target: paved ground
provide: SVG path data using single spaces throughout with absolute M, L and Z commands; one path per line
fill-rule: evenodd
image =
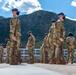
M 32 64 L 28 64 L 24 63 L 26 64 L 16 65 L 2 64 L 0 64 L 0 75 L 76 75 L 76 64 L 70 65 L 72 64 L 62 65 L 58 65 L 50 64 L 52 65 L 48 64 L 42 64 L 38 63 Z
M 10 66 L 11 65 L 7 64 L 3 63 L 5 64 L 0 64 L 0 69 L 3 68 Z
M 76 75 L 76 64 L 71 64 L 73 65 L 69 64 L 65 65 L 60 65 L 50 64 L 52 65 L 48 64 L 34 64 L 35 66 L 40 67 L 47 69 L 51 71 L 53 71 L 64 74 L 69 75 Z
M 34 65 L 27 64 L 15 65 L 1 64 L 0 65 L 0 75 L 65 75 L 60 73 L 59 73 L 45 69 L 44 68 L 36 67 L 34 63 Z M 37 63 L 36 65 L 38 65 Z

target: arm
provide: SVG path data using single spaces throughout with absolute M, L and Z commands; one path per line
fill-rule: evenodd
M 62 26 L 62 38 L 65 39 L 65 29 L 63 23 Z
M 17 36 L 21 36 L 21 31 L 20 22 L 18 18 L 17 20 L 16 28 L 17 32 L 16 36 L 17 34 Z
M 31 38 L 29 36 L 28 41 L 26 45 L 26 47 L 27 49 L 30 42 Z
M 15 29 L 15 25 L 12 23 L 13 19 L 11 19 L 10 22 L 10 39 L 13 40 L 14 38 Z

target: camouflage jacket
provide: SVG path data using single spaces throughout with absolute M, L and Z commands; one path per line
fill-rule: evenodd
M 35 45 L 35 37 L 33 35 L 29 37 L 28 40 L 28 47 L 34 47 Z
M 49 35 L 48 36 L 49 40 L 52 40 L 48 43 L 56 42 L 55 41 L 57 37 L 57 33 L 56 28 L 55 26 L 51 26 L 49 31 Z
M 67 37 L 66 39 L 67 47 L 70 46 L 74 46 L 75 44 L 75 38 L 73 37 Z
M 21 35 L 20 22 L 18 18 L 17 17 L 15 18 L 14 16 L 12 19 L 11 17 L 10 24 L 10 38 L 13 36 L 18 37 L 22 36 Z
M 44 52 L 44 45 L 42 43 L 42 46 L 40 48 L 40 53 Z
M 65 32 L 64 25 L 62 21 L 58 20 L 56 23 L 56 28 L 57 34 L 57 38 L 65 38 Z
M 43 41 L 44 48 L 50 49 L 49 48 L 49 40 L 47 36 L 47 38 L 45 37 Z

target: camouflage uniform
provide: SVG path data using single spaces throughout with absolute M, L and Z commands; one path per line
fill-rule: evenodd
M 56 29 L 57 35 L 57 39 L 56 43 L 57 43 L 56 47 L 55 56 L 56 60 L 56 64 L 66 64 L 62 61 L 64 60 L 63 53 L 63 42 L 62 42 L 58 39 L 63 38 L 64 39 L 65 38 L 65 34 L 64 25 L 62 21 L 58 20 L 56 23 Z
M 56 27 L 55 26 L 51 26 L 50 30 L 49 31 L 49 36 L 48 34 L 49 39 L 50 49 L 49 48 L 50 55 L 50 59 L 49 63 L 52 64 L 56 63 L 55 62 L 55 52 L 56 46 L 53 44 L 56 43 L 57 34 L 56 31 Z
M 2 45 L 0 45 L 0 63 L 4 62 L 3 61 L 3 51 L 4 49 Z
M 11 40 L 7 41 L 6 47 L 7 55 L 6 59 L 6 63 L 9 63 L 10 61 L 10 43 L 11 45 L 10 41 Z
M 40 63 L 44 63 L 44 45 L 42 43 L 42 46 L 40 48 Z
M 48 36 L 46 37 L 45 37 L 43 41 L 44 49 L 44 63 L 48 63 L 48 56 L 49 44 Z
M 24 56 L 22 60 L 23 64 L 24 63 L 28 62 L 26 60 L 26 56 Z
M 71 58 L 71 63 L 72 65 L 73 63 L 74 55 L 73 57 L 74 52 L 75 40 L 75 38 L 74 37 L 70 37 L 70 36 L 66 38 L 67 46 L 68 55 L 67 62 L 68 63 Z M 70 56 L 71 54 L 71 57 Z
M 21 33 L 20 26 L 20 22 L 18 18 L 17 17 L 13 17 L 10 21 L 10 33 L 11 47 L 11 60 L 10 64 L 18 64 L 18 58 L 19 60 L 18 55 L 20 48 L 20 38 L 21 34 L 20 31 Z M 13 41 L 12 37 L 16 37 L 17 40 L 15 41 Z
M 35 42 L 35 38 L 32 34 L 32 36 L 29 36 L 28 41 L 28 51 L 29 59 L 29 63 L 34 63 L 34 50 Z

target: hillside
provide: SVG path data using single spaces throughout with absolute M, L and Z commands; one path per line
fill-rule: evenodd
M 49 29 L 51 25 L 51 19 L 56 18 L 57 20 L 57 14 L 55 14 L 55 13 L 41 10 L 39 11 L 37 11 L 31 14 L 27 15 L 23 15 L 19 16 L 19 18 L 21 22 L 21 32 L 22 36 L 21 37 L 21 41 L 24 47 L 27 41 L 28 37 L 27 33 L 29 30 L 33 32 L 33 33 L 36 38 L 36 47 L 40 47 L 42 41 L 44 37 L 44 34 L 49 31 Z M 0 35 L 1 33 L 0 38 L 0 42 L 4 42 L 5 38 L 8 38 L 9 36 L 9 24 L 10 18 L 5 18 L 7 19 L 3 18 L 5 19 L 0 19 Z M 65 19 L 64 25 L 65 24 L 66 35 L 69 34 L 67 33 L 72 31 L 73 32 L 75 37 L 76 37 L 76 22 L 74 21 L 68 20 L 70 19 Z
M 0 16 L 0 20 L 3 19 L 5 18 L 2 16 Z

